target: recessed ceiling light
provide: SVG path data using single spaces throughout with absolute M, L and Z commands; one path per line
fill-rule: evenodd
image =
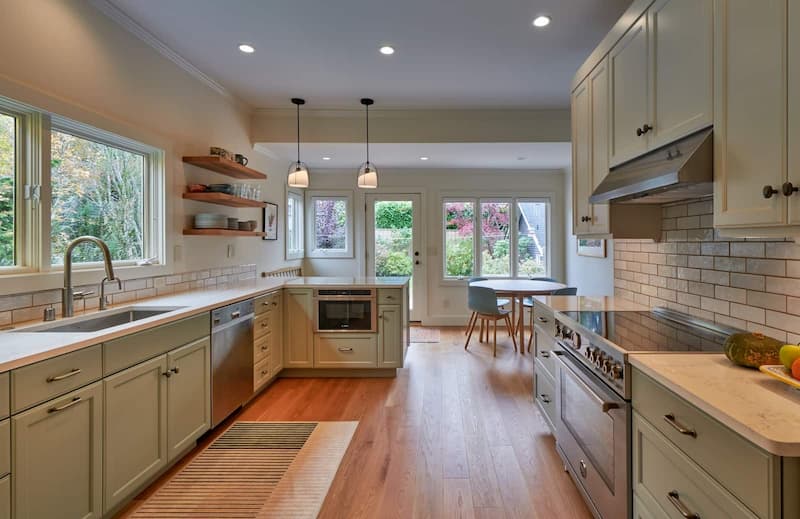
M 544 15 L 541 15 L 536 17 L 533 21 L 533 25 L 536 27 L 540 28 L 545 27 L 550 24 L 551 20 L 552 19 L 548 16 Z
M 255 48 L 251 45 L 246 43 L 243 43 L 238 46 L 238 49 L 243 53 L 247 54 L 251 54 L 255 52 Z
M 324 161 L 330 161 L 331 159 L 331 157 L 329 156 L 323 156 L 322 159 Z
M 386 55 L 391 55 L 395 53 L 395 48 L 389 45 L 383 45 L 385 46 L 381 46 L 379 50 L 381 54 Z
M 429 159 L 430 158 L 426 156 L 423 156 L 419 157 L 419 160 L 424 161 L 428 161 Z

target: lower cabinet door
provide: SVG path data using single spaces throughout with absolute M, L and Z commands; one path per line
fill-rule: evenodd
M 402 313 L 400 305 L 380 305 L 378 311 L 378 368 L 399 368 L 403 367 Z
M 211 421 L 210 342 L 209 338 L 204 338 L 172 351 L 167 356 L 168 381 L 167 386 L 168 461 L 172 461 L 195 443 L 198 437 L 210 428 Z
M 103 382 L 105 391 L 105 408 L 104 503 L 106 512 L 112 510 L 138 490 L 167 464 L 167 356 L 163 355 L 106 378 Z
M 0 479 L 0 519 L 11 519 L 11 475 L 7 475 Z
M 7 476 L 0 481 L 0 517 L 9 517 L 6 510 L 9 481 L 12 485 L 14 517 L 32 519 L 61 517 L 68 518 L 100 518 L 103 513 L 102 479 L 103 433 L 103 386 L 98 382 L 45 403 L 12 417 L 13 454 L 12 479 Z

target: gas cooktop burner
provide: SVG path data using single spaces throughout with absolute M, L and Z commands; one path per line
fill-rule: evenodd
M 699 321 L 692 321 L 690 316 L 657 308 L 654 312 L 640 311 L 567 311 L 562 314 L 577 322 L 582 327 L 607 340 L 626 352 L 693 352 L 702 353 L 721 352 L 727 336 L 736 331 L 731 329 Z

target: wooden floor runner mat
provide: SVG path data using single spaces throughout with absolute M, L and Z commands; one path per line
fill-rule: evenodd
M 131 514 L 132 518 L 187 518 L 210 519 L 283 517 L 316 517 L 355 430 L 358 422 L 237 422 L 166 483 Z

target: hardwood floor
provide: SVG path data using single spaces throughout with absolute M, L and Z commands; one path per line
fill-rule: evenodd
M 360 423 L 319 515 L 324 518 L 548 518 L 588 518 L 592 517 L 555 451 L 554 441 L 532 400 L 532 355 L 518 356 L 504 333 L 498 337 L 498 358 L 492 358 L 491 345 L 471 342 L 469 351 L 465 351 L 463 328 L 441 328 L 441 342 L 412 344 L 406 366 L 395 379 L 280 379 L 232 419 L 237 420 L 356 420 Z M 190 455 L 136 499 L 142 499 L 154 491 L 168 476 L 190 460 Z M 216 431 L 202 441 L 204 446 L 217 435 Z

